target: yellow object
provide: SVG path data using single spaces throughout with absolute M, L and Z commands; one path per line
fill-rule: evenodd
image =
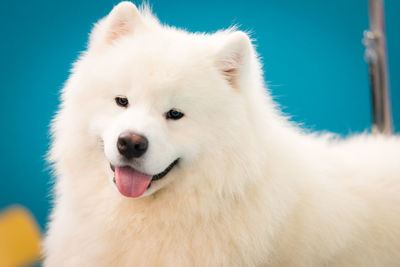
M 40 259 L 40 242 L 41 236 L 40 231 L 36 222 L 30 213 L 25 209 L 19 206 L 14 206 L 0 213 L 0 267 L 10 267 L 27 266 L 34 263 Z

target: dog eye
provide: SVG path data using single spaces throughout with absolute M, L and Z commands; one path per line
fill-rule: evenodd
M 169 110 L 165 115 L 167 120 L 168 119 L 177 120 L 183 117 L 184 115 L 184 114 L 174 109 Z
M 123 107 L 127 107 L 129 103 L 128 99 L 127 98 L 122 96 L 119 96 L 115 98 L 116 104 L 119 106 Z

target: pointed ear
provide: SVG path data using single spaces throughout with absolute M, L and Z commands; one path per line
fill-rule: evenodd
M 137 25 L 141 23 L 140 13 L 136 7 L 132 2 L 124 1 L 115 6 L 106 19 L 110 21 L 107 30 L 106 41 L 111 42 L 125 35 L 133 33 Z
M 143 24 L 141 19 L 140 14 L 137 8 L 132 2 L 124 1 L 115 6 L 109 14 L 109 15 L 104 18 L 98 22 L 91 34 L 90 39 L 90 46 L 96 46 L 101 43 L 106 44 L 110 44 L 114 41 L 124 36 L 128 35 L 133 34 L 135 30 Z
M 217 66 L 221 73 L 230 85 L 235 88 L 238 88 L 240 84 L 240 80 L 243 75 L 245 75 L 249 62 L 252 49 L 252 45 L 250 40 L 248 36 L 244 32 L 238 31 L 228 35 L 228 39 L 224 43 L 217 52 L 216 59 Z

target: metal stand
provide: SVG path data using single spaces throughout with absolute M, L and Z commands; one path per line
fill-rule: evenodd
M 366 47 L 365 58 L 369 66 L 369 72 L 372 96 L 373 125 L 372 130 L 373 133 L 382 133 L 388 135 L 392 134 L 392 124 L 391 109 L 389 91 L 388 73 L 386 47 L 384 16 L 384 9 L 383 0 L 369 0 L 369 12 L 370 30 L 364 32 L 364 37 L 363 42 Z

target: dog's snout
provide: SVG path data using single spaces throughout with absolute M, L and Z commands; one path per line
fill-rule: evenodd
M 117 147 L 120 154 L 124 156 L 126 159 L 130 159 L 140 157 L 145 153 L 148 147 L 148 139 L 145 137 L 141 135 L 131 132 L 125 132 L 121 134 L 120 135 L 117 142 Z

